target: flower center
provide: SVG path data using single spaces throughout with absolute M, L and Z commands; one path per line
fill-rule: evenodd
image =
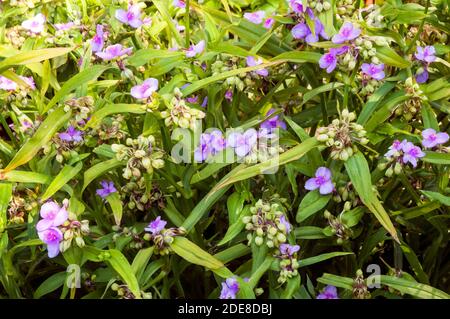
M 326 181 L 325 177 L 323 176 L 319 176 L 317 177 L 316 177 L 315 181 L 317 185 L 321 185 L 325 183 Z

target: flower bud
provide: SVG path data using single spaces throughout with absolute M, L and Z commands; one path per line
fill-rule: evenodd
M 255 239 L 255 243 L 257 246 L 261 246 L 263 243 L 263 239 L 262 237 L 256 236 Z

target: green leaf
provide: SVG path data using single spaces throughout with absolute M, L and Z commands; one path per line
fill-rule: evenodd
M 341 288 L 349 290 L 353 290 L 353 279 L 351 278 L 339 276 L 327 273 L 324 273 L 321 277 L 317 279 L 317 281 L 326 285 L 330 285 Z
M 1 183 L 0 186 L 0 234 L 3 232 L 7 224 L 8 219 L 7 218 L 7 211 L 12 195 L 12 184 L 10 183 Z
M 407 294 L 416 297 L 424 299 L 450 299 L 450 295 L 440 290 L 424 284 L 418 283 L 408 280 L 396 277 L 384 275 L 380 275 L 380 280 L 381 284 L 386 285 L 399 291 L 403 294 Z
M 58 103 L 62 99 L 68 97 L 71 92 L 79 87 L 84 84 L 96 79 L 105 71 L 112 67 L 108 66 L 97 65 L 86 69 L 77 74 L 68 80 L 54 96 L 49 102 L 43 111 L 46 112 Z
M 136 277 L 131 266 L 128 261 L 122 253 L 118 250 L 114 249 L 109 249 L 110 258 L 106 259 L 107 263 L 118 273 L 121 278 L 127 285 L 129 290 L 132 292 L 136 299 L 141 299 L 141 295 L 139 285 Z
M 331 198 L 331 194 L 325 195 L 321 195 L 318 190 L 314 190 L 307 193 L 300 203 L 297 213 L 296 217 L 296 221 L 300 223 L 319 211 L 326 206 Z
M 261 278 L 269 269 L 272 264 L 274 260 L 274 258 L 270 256 L 267 256 L 264 261 L 252 274 L 248 282 L 249 286 L 253 289 L 257 286 L 258 283 Z
M 361 200 L 375 216 L 383 227 L 387 230 L 396 241 L 399 242 L 396 230 L 389 216 L 376 196 L 373 189 L 369 167 L 367 162 L 364 156 L 361 152 L 357 152 L 344 163 L 348 174 L 353 185 Z
M 405 68 L 410 67 L 410 62 L 405 59 L 399 55 L 394 50 L 389 47 L 383 46 L 376 46 L 376 56 L 384 63 L 388 65 L 400 68 Z
M 89 121 L 85 125 L 84 129 L 93 128 L 97 126 L 101 123 L 102 119 L 110 115 L 115 114 L 122 113 L 145 114 L 146 110 L 145 105 L 139 104 L 111 104 L 107 105 L 93 113 Z
M 91 167 L 84 172 L 84 180 L 82 190 L 82 193 L 88 185 L 94 180 L 105 173 L 108 172 L 112 171 L 114 168 L 119 167 L 123 165 L 123 163 L 115 158 L 111 159 L 103 162 L 101 162 Z
M 421 190 L 420 192 L 427 196 L 429 198 L 433 200 L 439 201 L 441 203 L 447 206 L 450 206 L 450 196 L 446 196 L 442 194 L 437 192 Z
M 302 104 L 304 104 L 311 99 L 319 94 L 337 89 L 338 88 L 344 86 L 344 84 L 342 83 L 337 82 L 333 82 L 315 88 L 307 92 L 303 95 L 303 99 Z
M 420 159 L 422 160 L 422 161 L 435 164 L 450 165 L 450 153 L 441 153 L 429 151 L 425 151 L 426 156 Z
M 71 115 L 70 111 L 66 113 L 62 105 L 49 115 L 41 124 L 35 133 L 20 149 L 16 154 L 9 164 L 4 168 L 2 172 L 5 173 L 10 171 L 26 163 L 32 159 L 41 149 L 44 145 L 48 143 L 55 133 L 70 119 Z
M 64 166 L 64 167 L 60 172 L 52 181 L 49 185 L 45 192 L 41 197 L 43 201 L 47 200 L 49 198 L 74 177 L 75 177 L 82 168 L 83 165 L 82 162 L 78 162 L 78 164 L 74 167 L 73 167 L 69 165 Z
M 33 295 L 33 299 L 38 299 L 45 295 L 50 293 L 63 286 L 67 277 L 67 274 L 64 270 L 63 272 L 59 272 L 55 274 L 54 274 L 45 280 L 36 290 Z
M 307 51 L 288 51 L 290 52 L 286 52 L 282 53 L 271 59 L 271 61 L 284 61 L 298 63 L 306 63 L 308 62 L 312 63 L 317 64 L 320 59 L 322 55 L 321 54 L 317 52 Z
M 156 59 L 160 59 L 172 57 L 183 56 L 183 52 L 172 51 L 168 50 L 147 48 L 136 51 L 131 57 L 127 59 L 127 63 L 135 67 L 138 67 L 150 62 L 151 60 Z
M 131 267 L 138 281 L 138 282 L 142 284 L 141 279 L 143 274 L 152 255 L 154 250 L 154 247 L 147 247 L 149 248 L 140 249 L 136 255 L 132 263 Z
M 326 253 L 312 257 L 298 260 L 299 266 L 299 268 L 304 267 L 321 262 L 325 260 L 330 259 L 336 257 L 349 255 L 353 255 L 353 252 L 333 252 L 329 253 Z
M 245 225 L 242 220 L 243 217 L 251 215 L 249 206 L 246 206 L 242 211 L 238 217 L 229 227 L 225 235 L 221 241 L 216 245 L 220 246 L 223 245 L 231 240 L 235 237 L 244 229 Z
M 116 192 L 109 194 L 106 198 L 106 200 L 110 205 L 113 212 L 114 218 L 116 225 L 120 225 L 122 217 L 123 212 L 122 211 L 123 207 L 123 203 L 120 198 L 118 193 Z
M 300 239 L 320 239 L 328 237 L 324 235 L 323 230 L 322 228 L 314 226 L 304 226 L 300 227 L 296 227 L 294 230 L 295 238 Z

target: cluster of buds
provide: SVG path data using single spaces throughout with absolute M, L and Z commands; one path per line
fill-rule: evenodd
M 155 248 L 155 253 L 162 255 L 166 255 L 170 253 L 171 250 L 170 245 L 173 241 L 175 236 L 182 236 L 186 234 L 186 230 L 182 227 L 174 228 L 164 228 L 168 224 L 164 219 L 163 221 L 159 215 L 156 219 L 149 223 L 148 227 L 144 230 L 149 233 L 144 234 L 144 240 L 150 241 L 149 240 L 153 241 Z
M 74 123 L 81 126 L 84 125 L 89 118 L 89 114 L 92 112 L 94 104 L 94 99 L 90 96 L 85 96 L 83 97 L 70 99 L 64 103 L 64 108 L 65 112 L 69 112 L 71 109 L 73 114 L 72 118 Z
M 165 206 L 163 195 L 157 187 L 158 186 L 153 186 L 152 192 L 148 193 L 146 187 L 144 179 L 140 179 L 136 181 L 131 181 L 127 183 L 123 186 L 121 190 L 121 194 L 123 202 L 127 203 L 126 206 L 130 211 L 137 209 L 140 211 L 145 211 L 151 208 L 154 203 L 157 203 L 159 209 L 163 209 Z
M 8 219 L 8 223 L 13 224 L 21 224 L 25 222 L 25 215 L 33 209 L 38 206 L 38 198 L 36 193 L 30 189 L 25 189 L 25 194 L 20 193 L 22 192 L 15 191 L 9 204 L 8 213 L 9 217 Z
M 341 186 L 337 188 L 337 192 L 333 195 L 333 200 L 338 203 L 344 202 L 344 211 L 348 211 L 352 208 L 357 206 L 360 202 L 360 200 L 357 194 L 353 188 L 351 183 L 347 183 L 343 186 Z
M 356 115 L 354 112 L 350 112 L 345 108 L 341 113 L 341 119 L 334 119 L 330 125 L 326 127 L 318 127 L 316 135 L 317 140 L 326 144 L 326 146 L 331 147 L 331 153 L 330 155 L 332 159 L 338 159 L 345 161 L 357 151 L 357 147 L 353 143 L 356 142 L 364 145 L 368 143 L 368 139 L 366 137 L 366 132 L 362 125 L 355 123 Z
M 227 61 L 223 61 L 224 57 L 219 55 L 217 59 L 211 66 L 212 76 L 218 75 L 231 70 L 237 69 L 238 67 L 239 57 L 232 57 Z M 245 77 L 245 74 L 239 75 L 229 77 L 222 82 L 222 85 L 227 88 L 235 86 L 239 91 L 243 91 L 245 87 L 245 84 L 241 78 L 241 77 Z
M 406 93 L 410 98 L 398 106 L 395 110 L 395 114 L 398 116 L 402 116 L 405 120 L 409 121 L 416 117 L 420 112 L 421 106 L 423 101 L 427 101 L 428 99 L 417 83 L 416 83 L 411 76 L 405 82 L 405 89 Z
M 96 129 L 96 134 L 101 141 L 106 141 L 111 139 L 118 140 L 122 140 L 127 134 L 123 127 L 125 124 L 124 120 L 124 116 L 121 114 L 111 118 L 108 118 L 101 123 Z M 87 139 L 91 138 L 90 133 L 87 137 Z
M 114 282 L 111 286 L 111 290 L 116 292 L 119 299 L 135 299 L 136 297 L 131 291 L 128 287 L 128 286 L 124 284 L 120 285 Z M 152 299 L 152 293 L 146 293 L 141 291 L 141 295 L 143 299 Z
M 165 119 L 165 125 L 169 127 L 173 125 L 183 128 L 189 128 L 195 130 L 197 124 L 196 122 L 204 118 L 205 114 L 203 111 L 190 107 L 186 105 L 186 101 L 182 98 L 182 94 L 180 90 L 176 87 L 175 92 L 173 97 L 169 103 L 167 103 L 167 110 L 160 112 L 161 117 Z
M 438 43 L 440 43 L 445 44 L 448 40 L 448 35 L 447 33 L 436 28 L 430 24 L 424 24 L 422 32 L 419 39 L 423 42 L 427 44 L 432 45 Z M 418 31 L 418 26 L 411 26 L 408 31 L 407 35 L 408 39 L 414 39 Z M 448 12 L 448 7 L 447 10 Z
M 242 220 L 247 230 L 252 232 L 247 235 L 248 242 L 249 246 L 253 242 L 258 246 L 265 244 L 270 248 L 277 247 L 286 242 L 287 236 L 291 230 L 291 226 L 283 210 L 282 206 L 278 203 L 273 203 L 271 204 L 260 199 L 256 202 L 254 206 L 250 208 L 251 216 L 244 216 Z
M 18 49 L 22 46 L 26 39 L 26 37 L 21 34 L 21 27 L 19 26 L 14 26 L 8 29 L 7 29 L 6 33 L 5 42 L 12 45 L 13 47 Z
M 381 10 L 380 6 L 376 5 L 373 5 L 360 10 L 359 9 L 358 15 L 359 13 L 359 18 L 358 20 L 362 21 L 364 20 L 367 24 L 368 26 L 376 28 L 381 28 L 385 26 L 384 18 L 385 17 L 381 15 Z
M 276 257 L 280 259 L 280 266 L 281 270 L 277 281 L 281 284 L 285 283 L 288 279 L 298 275 L 298 271 L 299 265 L 297 258 L 297 253 L 300 248 L 298 245 L 281 244 L 279 248 L 279 252 L 277 253 Z
M 60 248 L 61 252 L 63 252 L 70 248 L 74 239 L 77 246 L 81 248 L 85 246 L 85 242 L 84 241 L 83 236 L 88 235 L 90 231 L 89 228 L 89 221 L 87 220 L 78 221 L 77 216 L 73 213 L 69 211 L 69 217 L 60 227 L 60 229 L 63 234 L 63 239 L 60 244 Z
M 128 245 L 129 248 L 134 249 L 140 249 L 142 248 L 144 244 L 144 240 L 139 236 L 138 232 L 135 227 L 125 227 L 121 228 L 120 226 L 116 225 L 115 225 L 111 228 L 115 232 L 112 239 L 116 242 L 120 238 L 131 238 L 131 242 Z
M 355 6 L 355 2 L 352 0 L 339 0 L 336 2 L 336 6 L 337 12 L 336 17 L 338 21 L 342 21 L 352 17 L 356 10 Z
M 126 167 L 124 168 L 122 176 L 126 179 L 130 179 L 133 177 L 139 180 L 142 176 L 141 170 L 144 170 L 149 173 L 153 173 L 153 169 L 161 169 L 164 165 L 163 152 L 154 147 L 155 139 L 153 136 L 149 135 L 148 137 L 140 136 L 136 139 L 127 138 L 126 145 L 118 144 L 112 144 L 111 148 L 114 153 L 116 153 L 116 158 L 120 161 L 127 161 Z
M 14 7 L 24 7 L 33 8 L 42 1 L 38 0 L 9 0 L 9 6 Z
M 331 234 L 332 234 L 338 237 L 336 242 L 339 246 L 343 244 L 345 240 L 347 240 L 351 237 L 352 233 L 351 229 L 350 229 L 342 222 L 341 218 L 338 218 L 333 215 L 328 211 L 327 210 L 324 212 L 324 216 L 328 221 L 329 227 Z
M 311 0 L 307 1 L 304 1 L 308 3 L 306 5 L 310 8 L 318 12 L 327 11 L 331 9 L 331 3 L 327 0 Z
M 368 289 L 365 279 L 364 279 L 362 270 L 358 269 L 356 273 L 356 276 L 353 283 L 353 297 L 356 299 L 370 299 L 371 295 Z

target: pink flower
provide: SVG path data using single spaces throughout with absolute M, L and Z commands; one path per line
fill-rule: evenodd
M 322 56 L 319 61 L 319 64 L 320 68 L 325 69 L 326 69 L 327 73 L 330 73 L 336 68 L 337 64 L 337 56 L 332 52 L 330 52 L 323 55 Z
M 323 195 L 332 193 L 334 189 L 334 184 L 332 183 L 331 176 L 331 172 L 328 168 L 324 167 L 320 167 L 316 170 L 315 177 L 308 179 L 305 184 L 305 188 L 308 190 L 312 190 L 319 189 L 319 193 Z
M 75 26 L 75 23 L 73 22 L 68 22 L 66 23 L 54 24 L 55 29 L 59 31 L 64 31 L 69 30 Z
M 432 148 L 436 146 L 441 144 L 445 144 L 449 139 L 449 135 L 445 132 L 439 132 L 437 133 L 434 129 L 430 128 L 429 128 L 422 131 L 422 138 L 423 136 L 422 145 L 426 148 Z
M 21 23 L 22 27 L 28 30 L 33 33 L 38 34 L 43 32 L 44 31 L 44 27 L 46 20 L 46 18 L 41 12 L 34 17 L 30 19 L 26 20 Z
M 227 145 L 231 146 L 239 157 L 243 157 L 250 153 L 252 149 L 257 143 L 257 131 L 252 128 L 243 133 L 233 132 L 228 136 L 227 141 Z
M 173 0 L 173 4 L 174 6 L 179 8 L 184 9 L 186 6 L 185 0 Z
M 376 80 L 382 80 L 385 76 L 384 68 L 384 64 L 373 64 L 363 63 L 361 67 L 362 72 L 367 75 Z
M 338 34 L 334 35 L 332 39 L 332 42 L 337 44 L 347 42 L 345 41 L 350 41 L 356 38 L 361 34 L 361 30 L 353 25 L 352 23 L 347 21 L 341 27 Z
M 413 167 L 417 167 L 417 160 L 420 158 L 425 156 L 425 154 L 419 147 L 410 142 L 408 142 L 403 145 L 402 150 L 404 153 L 403 158 L 402 160 L 404 164 L 411 163 Z
M 92 51 L 95 52 L 99 52 L 103 49 L 104 43 L 104 37 L 103 39 L 104 34 L 103 30 L 103 26 L 99 24 L 97 24 L 96 29 L 96 33 L 94 37 L 92 38 L 91 43 Z
M 131 95 L 136 98 L 139 99 L 145 99 L 151 96 L 153 92 L 157 91 L 158 89 L 158 80 L 154 78 L 149 78 L 144 81 L 141 85 L 137 85 L 131 88 Z
M 249 56 L 246 58 L 246 62 L 247 66 L 251 67 L 259 65 L 263 63 L 263 60 L 260 58 L 256 58 L 252 56 Z M 269 75 L 267 74 L 269 74 L 267 69 L 263 68 L 263 69 L 256 70 L 255 73 L 264 77 Z
M 407 143 L 407 140 L 404 140 L 400 142 L 399 140 L 395 140 L 391 146 L 389 148 L 388 153 L 387 151 L 384 155 L 387 159 L 391 158 L 394 156 L 399 156 L 401 151 L 402 151 L 403 146 Z
M 125 24 L 129 25 L 134 28 L 138 28 L 144 23 L 141 19 L 141 9 L 139 5 L 136 4 L 134 5 L 129 6 L 127 11 L 120 9 L 116 10 L 115 15 L 116 19 Z
M 244 13 L 244 18 L 249 21 L 255 24 L 260 24 L 262 23 L 265 16 L 265 12 L 261 10 L 251 13 Z
M 419 46 L 418 46 L 416 51 L 415 56 L 418 60 L 429 63 L 434 62 L 436 59 L 435 52 L 435 48 L 432 46 L 426 46 L 423 48 Z
M 3 76 L 0 76 L 0 89 L 9 91 L 13 91 L 16 90 L 17 86 L 17 83 Z
M 39 233 L 51 227 L 55 227 L 63 224 L 68 218 L 68 213 L 66 209 L 66 204 L 61 207 L 55 202 L 51 201 L 45 203 L 41 206 L 40 215 L 42 218 L 36 225 L 36 229 Z
M 194 45 L 191 45 L 186 51 L 186 57 L 190 58 L 193 57 L 194 57 L 200 54 L 204 51 L 205 47 L 205 42 L 204 40 L 200 40 L 198 44 Z
M 275 19 L 273 18 L 267 18 L 264 22 L 263 27 L 267 29 L 269 29 L 274 25 L 275 21 Z
M 63 238 L 63 234 L 62 233 L 58 228 L 54 227 L 49 228 L 39 232 L 38 233 L 39 238 L 46 244 L 47 244 L 48 256 L 49 258 L 53 258 L 57 256 L 59 254 L 60 250 L 59 246 Z
M 109 46 L 104 50 L 106 51 L 98 52 L 95 54 L 105 61 L 113 60 L 113 59 L 127 55 L 131 54 L 132 50 L 132 48 L 123 48 L 121 44 L 117 44 Z

